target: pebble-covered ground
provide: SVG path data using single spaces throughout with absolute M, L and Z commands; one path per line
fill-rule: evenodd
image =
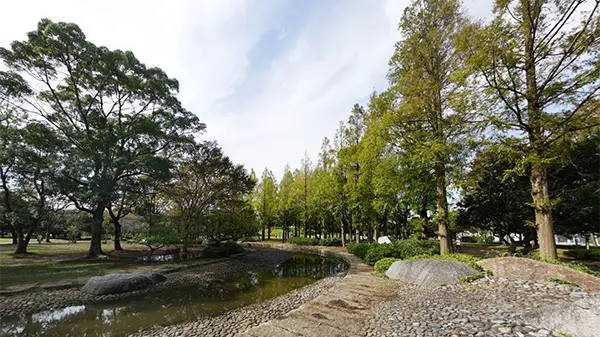
M 329 289 L 342 279 L 342 275 L 337 275 L 319 280 L 307 286 L 297 289 L 286 294 L 267 301 L 254 304 L 246 307 L 231 311 L 227 313 L 216 317 L 206 318 L 193 322 L 158 328 L 133 335 L 137 337 L 146 336 L 199 336 L 232 337 L 250 328 L 277 318 L 288 312 L 313 299 Z
M 78 288 L 48 291 L 42 290 L 31 291 L 12 295 L 0 296 L 0 317 L 12 315 L 34 313 L 40 311 L 122 298 L 139 295 L 144 293 L 164 291 L 169 288 L 194 284 L 208 286 L 214 282 L 226 280 L 242 276 L 251 271 L 260 271 L 270 269 L 290 258 L 292 254 L 282 251 L 266 249 L 251 250 L 245 255 L 229 260 L 201 266 L 169 274 L 166 281 L 153 286 L 147 289 L 121 294 L 98 296 L 89 295 L 81 292 Z
M 396 300 L 382 303 L 371 309 L 371 315 L 367 320 L 362 336 L 517 336 L 561 336 L 559 331 L 549 331 L 541 327 L 529 325 L 524 314 L 531 310 L 542 306 L 553 305 L 561 302 L 572 301 L 588 296 L 588 293 L 576 287 L 553 283 L 532 283 L 512 281 L 500 279 L 491 285 L 483 278 L 472 283 L 449 286 L 433 286 L 429 287 L 398 284 Z

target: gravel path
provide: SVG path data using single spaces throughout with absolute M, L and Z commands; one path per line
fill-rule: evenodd
M 242 276 L 251 271 L 256 272 L 273 268 L 293 256 L 291 253 L 268 249 L 250 250 L 247 254 L 234 259 L 200 266 L 169 274 L 166 281 L 143 290 L 120 294 L 97 296 L 90 295 L 83 293 L 77 288 L 47 291 L 41 290 L 12 295 L 0 296 L 0 317 L 12 315 L 33 313 L 41 311 L 77 305 L 124 298 L 152 292 L 162 292 L 172 288 L 195 284 L 208 288 L 211 283 L 230 279 Z
M 560 336 L 559 331 L 549 331 L 543 328 L 530 325 L 522 315 L 528 311 L 543 306 L 548 306 L 563 302 L 575 301 L 590 294 L 576 287 L 552 283 L 526 283 L 499 279 L 491 287 L 486 279 L 481 279 L 470 284 L 463 284 L 451 286 L 433 286 L 429 287 L 398 284 L 396 300 L 382 303 L 372 309 L 361 336 L 520 336 Z

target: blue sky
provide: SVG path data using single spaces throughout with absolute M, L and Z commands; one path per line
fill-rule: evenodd
M 207 132 L 201 138 L 217 140 L 231 158 L 260 174 L 266 166 L 280 178 L 287 163 L 296 168 L 306 150 L 314 161 L 324 136 L 332 138 L 340 120 L 346 120 L 353 103 L 363 103 L 374 89 L 385 89 L 387 62 L 399 37 L 397 25 L 408 0 L 203 0 L 144 1 L 108 0 L 98 6 L 97 2 L 72 0 L 34 1 L 21 0 L 4 3 L 0 20 L 0 45 L 6 46 L 15 39 L 24 39 L 26 32 L 34 29 L 38 20 L 43 17 L 56 21 L 76 22 L 94 44 L 133 51 L 143 63 L 160 67 L 180 82 L 180 98 L 186 108 L 195 113 L 207 124 Z M 467 0 L 464 5 L 473 17 L 486 18 L 490 15 L 492 0 Z

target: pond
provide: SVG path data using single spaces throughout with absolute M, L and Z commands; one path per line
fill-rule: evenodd
M 167 293 L 154 293 L 119 300 L 69 307 L 26 315 L 1 317 L 0 336 L 100 336 L 104 337 L 125 335 L 157 325 L 170 325 L 222 314 L 228 311 L 272 298 L 309 284 L 319 279 L 339 273 L 346 269 L 345 263 L 338 259 L 310 254 L 299 253 L 275 268 L 264 272 L 250 273 L 246 276 L 211 286 L 208 291 L 195 285 L 174 289 L 169 289 Z

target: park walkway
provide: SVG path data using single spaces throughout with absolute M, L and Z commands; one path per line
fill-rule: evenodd
M 377 276 L 371 267 L 365 264 L 358 258 L 346 252 L 332 251 L 325 248 L 312 248 L 281 244 L 255 244 L 283 250 L 302 251 L 310 250 L 324 254 L 333 254 L 344 259 L 351 266 L 345 278 L 323 294 L 278 318 L 245 331 L 237 336 L 252 337 L 259 337 L 274 336 L 281 337 L 294 336 L 319 337 L 354 336 L 359 335 L 363 329 L 370 308 L 393 297 L 393 293 L 389 287 L 395 283 Z

